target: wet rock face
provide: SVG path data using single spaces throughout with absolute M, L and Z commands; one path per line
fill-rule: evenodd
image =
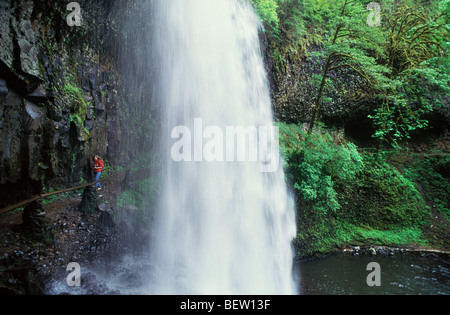
M 124 86 L 118 77 L 116 66 L 106 55 L 99 56 L 101 49 L 97 46 L 90 50 L 81 41 L 75 49 L 68 38 L 72 29 L 67 26 L 63 17 L 68 2 L 63 0 L 0 0 L 0 101 L 0 208 L 28 199 L 50 189 L 55 190 L 71 187 L 92 180 L 92 155 L 99 154 L 112 166 L 123 165 L 133 159 L 133 154 L 130 150 L 130 114 L 127 109 L 133 102 L 132 97 L 124 93 Z M 34 277 L 47 277 L 60 269 L 64 272 L 68 262 L 77 261 L 84 264 L 99 256 L 114 255 L 110 244 L 119 244 L 120 238 L 110 212 L 98 208 L 97 192 L 87 190 L 83 213 L 78 212 L 81 199 L 69 210 L 55 218 L 51 211 L 44 212 L 40 203 L 31 204 L 24 209 L 20 227 L 4 234 L 0 231 L 0 294 L 41 294 L 40 285 Z M 84 10 L 98 14 L 102 18 L 102 11 L 114 2 L 123 5 L 126 1 L 103 0 L 97 1 L 79 0 Z M 95 293 L 104 290 L 92 284 Z M 103 7 L 99 11 L 89 5 Z M 88 286 L 90 278 L 85 277 Z
M 32 1 L 21 1 L 14 6 L 8 1 L 0 1 L 0 22 L 2 26 L 0 30 L 0 35 L 2 39 L 0 42 L 0 68 L 2 72 L 11 82 L 15 89 L 22 93 L 32 93 L 38 86 L 41 82 L 39 70 L 39 54 L 38 35 L 33 28 L 31 18 L 34 6 Z
M 92 180 L 91 161 L 93 154 L 101 155 L 113 165 L 119 165 L 125 158 L 126 146 L 129 142 L 128 127 L 122 110 L 127 107 L 121 93 L 123 91 L 117 78 L 113 66 L 106 61 L 100 62 L 93 52 L 69 48 L 64 40 L 64 32 L 71 31 L 60 17 L 65 13 L 66 2 L 58 0 L 50 4 L 40 0 L 0 0 L 0 99 L 0 208 L 41 193 L 43 186 L 54 189 L 71 187 L 79 183 L 81 179 Z M 48 14 L 49 6 L 59 14 L 49 22 Z

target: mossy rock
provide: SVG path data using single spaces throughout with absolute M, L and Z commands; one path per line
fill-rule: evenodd
M 99 200 L 96 188 L 92 186 L 85 188 L 82 199 L 82 201 L 79 208 L 79 211 L 86 214 L 91 214 L 96 213 L 99 205 Z
M 40 202 L 36 201 L 26 206 L 22 215 L 23 222 L 22 227 L 25 235 L 31 240 L 37 242 L 46 244 L 50 244 L 54 242 L 55 237 L 55 233 L 50 222 L 47 217 Z

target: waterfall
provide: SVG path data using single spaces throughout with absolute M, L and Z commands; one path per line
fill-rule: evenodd
M 163 181 L 156 215 L 152 226 L 151 267 L 148 287 L 151 294 L 294 294 L 295 290 L 292 275 L 292 253 L 291 242 L 296 234 L 294 205 L 286 186 L 282 164 L 279 159 L 277 130 L 273 125 L 273 116 L 267 78 L 261 54 L 258 33 L 259 21 L 250 2 L 242 0 L 158 0 L 147 3 L 152 12 L 150 52 L 146 54 L 152 69 L 152 101 L 161 111 L 161 131 L 159 147 L 161 151 Z

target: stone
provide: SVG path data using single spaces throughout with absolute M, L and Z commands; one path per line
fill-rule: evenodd
M 21 160 L 21 155 L 23 128 L 21 121 L 21 113 L 20 109 L 22 100 L 19 95 L 13 92 L 9 92 L 4 101 L 5 102 L 0 102 L 0 107 L 2 107 L 3 113 L 2 119 L 6 120 L 2 124 L 2 131 L 0 134 L 0 183 L 4 183 L 8 181 L 15 182 L 20 178 L 22 169 Z
M 50 222 L 47 218 L 42 206 L 42 205 L 39 201 L 35 201 L 25 207 L 22 217 L 23 222 L 22 227 L 23 231 L 27 234 L 29 238 L 39 243 L 50 244 L 54 242 L 55 232 Z
M 0 97 L 5 97 L 8 93 L 9 91 L 7 86 L 6 81 L 0 78 Z
M 41 84 L 39 62 L 39 50 L 38 35 L 33 29 L 29 17 L 32 11 L 32 6 L 23 4 L 19 7 L 21 8 L 15 12 L 8 8 L 2 8 L 6 4 L 0 3 L 0 22 L 1 26 L 0 31 L 0 66 L 2 74 L 13 83 L 19 92 L 31 93 Z
M 100 205 L 99 203 L 98 210 L 100 211 L 99 222 L 102 225 L 106 227 L 111 228 L 116 226 L 113 216 L 114 211 L 113 210 L 109 205 L 105 203 L 101 203 Z
M 34 104 L 30 102 L 26 102 L 25 106 L 25 110 L 27 114 L 26 118 L 27 118 L 26 124 L 25 128 L 30 132 L 37 132 L 41 128 L 42 122 L 44 118 L 44 114 L 42 110 L 37 106 Z
M 29 94 L 25 96 L 26 99 L 32 102 L 37 103 L 41 103 L 46 101 L 47 100 L 47 96 L 45 90 L 41 87 L 43 86 L 39 86 L 36 90 Z
M 83 213 L 89 214 L 96 213 L 98 209 L 99 201 L 98 195 L 95 187 L 92 186 L 88 186 L 84 191 L 81 204 L 80 203 L 79 211 Z
M 13 17 L 10 10 L 8 2 L 4 1 L 0 1 L 0 25 L 3 25 L 0 29 L 0 38 L 3 38 L 0 42 L 0 60 L 4 62 L 7 67 L 12 68 L 13 60 L 13 42 L 11 34 L 11 24 L 10 22 Z

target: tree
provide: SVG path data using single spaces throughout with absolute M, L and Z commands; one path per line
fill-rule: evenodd
M 277 10 L 278 8 L 278 3 L 282 3 L 284 0 L 249 0 L 254 6 L 258 15 L 262 21 L 269 29 L 273 35 L 278 34 L 279 24 L 279 19 Z
M 407 70 L 419 67 L 421 63 L 434 57 L 439 54 L 442 49 L 443 34 L 445 22 L 442 18 L 444 13 L 432 14 L 426 9 L 410 3 L 410 1 L 404 1 L 392 12 L 391 16 L 386 15 L 384 16 L 388 26 L 388 32 L 386 48 L 388 57 L 388 65 L 392 70 L 392 76 L 395 77 Z
M 381 25 L 370 26 L 367 19 L 374 13 L 368 11 L 370 0 L 251 0 L 260 4 L 259 10 L 263 10 L 263 3 L 277 4 L 276 11 L 265 10 L 265 16 L 276 16 L 278 25 L 277 36 L 272 36 L 271 48 L 273 56 L 274 68 L 278 71 L 288 71 L 289 67 L 297 68 L 302 66 L 302 58 L 307 58 L 316 65 L 309 69 L 313 89 L 309 130 L 310 134 L 327 103 L 331 101 L 330 95 L 335 92 L 353 92 L 338 86 L 342 80 L 347 81 L 353 75 L 352 86 L 357 86 L 374 99 L 378 98 L 378 104 L 370 115 L 376 131 L 373 137 L 388 145 L 397 145 L 401 140 L 409 138 L 414 131 L 428 126 L 427 115 L 439 106 L 449 104 L 448 96 L 450 87 L 449 78 L 448 39 L 450 0 L 383 0 L 381 8 Z M 290 74 L 295 73 L 291 68 Z
M 417 1 L 406 0 L 387 8 L 387 14 L 383 15 L 387 26 L 385 31 L 386 37 L 386 45 L 387 65 L 390 70 L 389 80 L 387 85 L 380 87 L 381 105 L 371 117 L 377 130 L 374 136 L 383 142 L 397 146 L 401 140 L 410 138 L 410 134 L 415 130 L 424 128 L 428 126 L 428 121 L 424 118 L 426 114 L 432 112 L 437 106 L 441 106 L 446 102 L 450 91 L 450 86 L 448 64 L 448 10 L 445 10 L 444 5 L 448 7 L 450 2 L 446 0 L 442 1 L 440 6 L 426 8 L 418 5 Z
M 350 68 L 357 75 L 365 79 L 369 84 L 374 85 L 386 82 L 384 74 L 388 72 L 387 68 L 381 65 L 377 64 L 376 59 L 383 55 L 382 44 L 382 37 L 378 29 L 370 26 L 366 23 L 368 12 L 359 0 L 341 0 L 335 2 L 334 10 L 331 14 L 329 22 L 329 35 L 324 45 L 324 49 L 320 52 L 316 54 L 325 59 L 325 64 L 323 68 L 320 81 L 318 85 L 318 91 L 312 107 L 312 114 L 309 129 L 310 134 L 314 127 L 316 119 L 320 115 L 323 93 L 331 73 L 337 71 L 342 68 Z M 306 2 L 310 4 L 320 0 L 310 0 Z

